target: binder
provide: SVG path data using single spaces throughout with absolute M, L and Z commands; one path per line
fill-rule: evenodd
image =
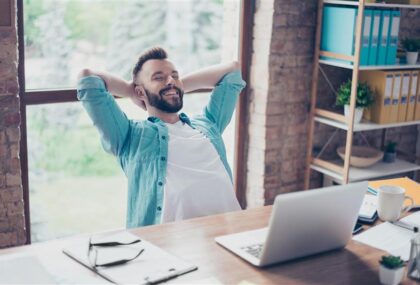
M 357 8 L 353 7 L 349 7 L 325 5 L 323 9 L 322 32 L 320 47 L 321 51 L 325 51 L 347 55 L 354 55 L 354 39 L 356 24 L 357 12 Z M 349 63 L 353 63 L 348 61 L 339 59 L 333 59 L 323 56 L 320 58 L 333 60 L 338 62 Z
M 363 27 L 362 31 L 363 31 L 362 37 L 362 41 L 360 53 L 360 65 L 368 65 L 369 61 L 369 46 L 372 22 L 373 10 L 371 9 L 366 9 L 364 13 Z
M 379 35 L 378 48 L 377 65 L 385 65 L 387 60 L 387 46 L 390 22 L 391 11 L 389 10 L 382 10 L 381 14 L 380 29 Z
M 369 109 L 370 116 L 370 120 L 379 124 L 383 124 L 390 123 L 390 117 L 392 93 L 394 73 L 393 71 L 382 71 L 377 70 L 373 71 L 361 71 L 359 77 L 359 82 L 366 82 L 371 88 L 375 94 L 375 101 L 373 105 Z
M 392 91 L 392 95 L 390 113 L 390 121 L 388 122 L 393 123 L 398 122 L 398 110 L 400 99 L 401 90 L 402 82 L 402 73 L 400 72 L 394 72 L 394 81 Z
M 418 70 L 414 70 L 411 74 L 409 91 L 407 111 L 406 121 L 412 121 L 416 118 L 414 118 L 414 114 L 416 102 L 416 96 L 418 77 L 419 72 Z
M 411 72 L 409 71 L 404 71 L 402 74 L 401 92 L 400 93 L 398 111 L 398 122 L 402 122 L 406 121 L 407 111 L 407 105 L 409 91 L 409 87 Z
M 400 11 L 398 10 L 394 10 L 396 11 L 391 11 L 390 26 L 388 38 L 387 51 L 387 57 L 386 64 L 391 65 L 395 64 L 396 62 L 398 39 L 400 20 Z
M 420 72 L 419 70 L 417 78 L 416 95 L 416 104 L 414 114 L 414 119 L 416 120 L 420 120 Z
M 378 44 L 379 34 L 379 30 L 381 15 L 381 11 L 379 10 L 374 10 L 372 14 L 373 14 L 372 25 L 370 37 L 369 51 L 368 62 L 369 65 L 376 65 L 377 63 Z

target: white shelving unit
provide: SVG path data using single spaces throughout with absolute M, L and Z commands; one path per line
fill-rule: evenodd
M 362 168 L 350 167 L 349 172 L 349 183 L 354 182 L 367 180 L 379 178 L 395 174 L 404 173 L 412 171 L 420 170 L 420 165 L 419 165 L 402 160 L 396 158 L 396 161 L 392 163 L 379 162 L 372 166 L 368 168 Z M 343 184 L 343 176 L 338 173 L 317 165 L 311 164 L 311 168 L 328 176 L 335 182 L 339 184 Z M 336 160 L 331 162 L 338 165 L 342 164 L 342 160 Z
M 307 167 L 305 174 L 305 189 L 309 189 L 310 175 L 310 171 L 313 170 L 320 172 L 330 181 L 334 181 L 341 184 L 384 177 L 397 174 L 420 170 L 420 165 L 399 159 L 393 163 L 389 163 L 379 162 L 368 168 L 358 168 L 350 166 L 350 159 L 353 140 L 353 134 L 357 132 L 395 128 L 416 125 L 420 126 L 420 121 L 415 121 L 387 124 L 378 124 L 371 122 L 362 121 L 361 123 L 354 123 L 354 113 L 356 98 L 357 81 L 360 70 L 387 70 L 420 69 L 420 64 L 409 65 L 405 64 L 371 66 L 359 66 L 361 36 L 362 30 L 362 22 L 365 7 L 397 8 L 404 9 L 420 9 L 420 5 L 413 5 L 382 3 L 368 3 L 364 0 L 354 1 L 319 0 L 316 39 L 316 44 L 314 60 L 312 90 L 311 91 L 310 129 L 308 139 Z M 330 4 L 348 6 L 357 6 L 359 11 L 356 21 L 355 44 L 354 56 L 339 54 L 320 50 L 320 46 L 322 26 L 322 15 L 324 4 Z M 317 88 L 319 75 L 320 64 L 338 67 L 352 70 L 352 81 L 350 105 L 350 119 L 341 114 L 322 109 L 316 107 Z M 347 137 L 345 142 L 346 150 L 344 162 L 342 160 L 332 161 L 323 160 L 322 158 L 312 156 L 313 139 L 315 127 L 315 123 L 325 124 L 347 132 Z M 321 59 L 321 56 L 327 56 L 332 59 Z M 345 62 L 352 62 L 355 64 L 350 64 Z
M 388 3 L 365 3 L 364 6 L 366 7 L 370 7 L 389 8 L 401 8 L 416 9 L 420 8 L 420 5 L 397 4 Z M 348 6 L 359 6 L 359 2 L 357 1 L 350 1 L 330 0 L 324 0 L 323 2 L 326 4 L 330 4 Z
M 420 69 L 420 64 L 411 65 L 407 64 L 397 64 L 395 65 L 381 65 L 377 66 L 371 65 L 365 65 L 359 66 L 359 70 L 381 70 L 410 69 Z M 319 63 L 327 65 L 339 67 L 348 69 L 352 69 L 355 67 L 351 64 L 337 61 L 325 59 L 321 59 L 320 58 Z
M 353 132 L 356 132 L 367 131 L 385 129 L 397 127 L 402 127 L 414 125 L 420 125 L 420 121 L 413 121 L 397 123 L 387 124 L 378 124 L 371 122 L 367 121 L 363 121 L 360 123 L 355 123 L 354 125 Z M 314 119 L 317 122 L 325 124 L 334 127 L 344 130 L 348 130 L 348 125 L 345 123 L 328 118 L 325 118 L 321 116 L 315 116 Z

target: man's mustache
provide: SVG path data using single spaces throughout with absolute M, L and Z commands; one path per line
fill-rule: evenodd
M 159 93 L 160 96 L 163 97 L 164 93 L 170 90 L 170 89 L 174 89 L 177 90 L 177 91 L 181 98 L 182 97 L 184 92 L 181 89 L 174 85 L 170 85 L 160 90 Z

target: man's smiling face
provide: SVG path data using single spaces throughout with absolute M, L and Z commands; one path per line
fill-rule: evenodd
M 173 64 L 169 61 L 165 59 L 162 60 L 158 59 L 153 59 L 145 62 L 137 76 L 138 80 L 142 84 L 147 96 L 150 105 L 166 113 L 176 113 L 183 108 L 183 95 L 184 94 L 182 81 L 179 79 L 179 75 Z

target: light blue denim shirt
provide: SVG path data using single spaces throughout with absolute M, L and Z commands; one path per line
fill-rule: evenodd
M 166 173 L 168 150 L 168 131 L 164 122 L 155 117 L 150 117 L 146 120 L 142 121 L 129 120 L 119 107 L 112 95 L 108 92 L 102 79 L 96 76 L 88 76 L 79 80 L 77 95 L 96 127 L 99 131 L 103 148 L 116 156 L 128 180 L 127 228 L 156 224 L 160 223 L 162 210 L 163 194 Z M 229 175 L 232 180 L 232 173 L 227 161 L 225 147 L 221 135 L 230 121 L 239 95 L 245 84 L 241 77 L 240 71 L 234 71 L 225 75 L 214 88 L 208 104 L 204 109 L 203 114 L 190 118 L 182 112 L 179 117 L 184 122 L 203 133 L 211 141 L 218 153 Z

